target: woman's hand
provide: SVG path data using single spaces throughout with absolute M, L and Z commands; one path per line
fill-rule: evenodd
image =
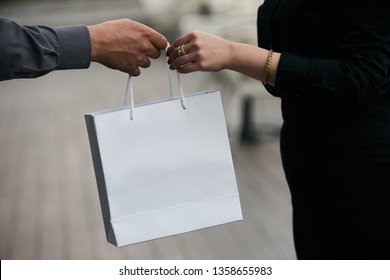
M 269 50 L 264 49 L 251 45 L 231 42 L 227 40 L 202 32 L 191 32 L 177 39 L 170 47 L 166 53 L 169 57 L 168 62 L 172 70 L 176 70 L 181 73 L 188 73 L 196 71 L 219 71 L 223 69 L 227 69 L 239 72 L 243 74 L 273 86 L 275 85 L 277 69 L 281 54 L 276 52 L 271 53 L 272 59 L 268 58 L 270 54 Z M 269 60 L 269 65 L 266 72 L 267 60 Z
M 172 70 L 177 69 L 178 72 L 183 73 L 188 73 L 196 71 L 219 71 L 228 68 L 231 63 L 232 56 L 231 52 L 232 44 L 230 41 L 208 34 L 201 32 L 191 32 L 177 39 L 170 47 L 167 52 L 169 58 L 168 62 Z

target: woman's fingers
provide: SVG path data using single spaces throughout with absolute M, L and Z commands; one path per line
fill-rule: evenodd
M 169 57 L 168 62 L 170 65 L 171 69 L 180 69 L 180 73 L 187 73 L 195 71 L 217 71 L 222 70 L 230 59 L 229 46 L 230 42 L 226 40 L 206 33 L 198 32 L 191 32 L 177 39 L 168 50 L 167 54 Z

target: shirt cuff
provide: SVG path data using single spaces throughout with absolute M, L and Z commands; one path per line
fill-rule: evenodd
M 291 89 L 295 89 L 303 86 L 307 80 L 309 76 L 311 61 L 310 59 L 295 55 L 287 53 L 282 53 L 278 66 L 275 84 L 275 90 L 282 96 L 287 96 L 291 91 L 293 92 L 295 91 Z
M 79 25 L 77 26 L 73 26 L 55 27 L 54 29 L 57 35 L 60 48 L 60 52 L 58 69 L 84 69 L 90 67 L 91 57 L 91 41 L 89 32 L 87 27 L 83 25 Z

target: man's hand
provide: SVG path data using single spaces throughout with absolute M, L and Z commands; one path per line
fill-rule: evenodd
M 141 73 L 139 67 L 145 68 L 149 67 L 151 63 L 148 57 L 155 59 L 159 57 L 163 48 L 167 47 L 167 42 L 166 38 L 154 30 L 140 23 L 127 19 L 121 19 L 117 20 L 109 21 L 94 25 L 88 27 L 90 33 L 92 49 L 91 60 L 102 64 L 110 68 L 119 70 L 128 73 L 132 76 L 137 76 Z

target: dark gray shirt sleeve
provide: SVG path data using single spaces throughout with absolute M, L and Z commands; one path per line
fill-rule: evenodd
M 5 18 L 0 18 L 0 80 L 5 80 L 19 78 L 32 78 L 41 76 L 54 70 L 67 69 L 81 69 L 89 67 L 91 58 L 91 42 L 89 32 L 86 26 L 82 25 L 78 26 L 69 26 L 52 28 L 44 26 L 26 26 L 20 25 L 13 21 Z

